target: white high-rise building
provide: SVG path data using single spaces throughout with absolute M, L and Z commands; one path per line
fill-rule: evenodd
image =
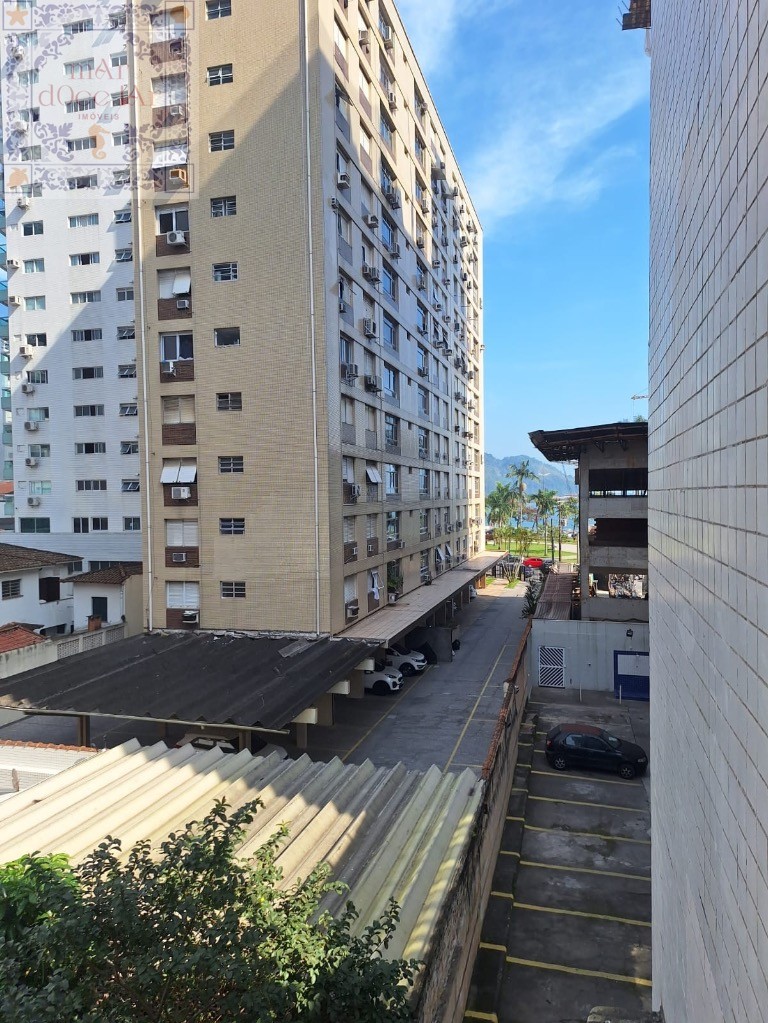
M 2 83 L 2 97 L 7 221 L 10 361 L 15 529 L 25 543 L 78 553 L 94 561 L 140 558 L 139 427 L 135 350 L 130 173 L 129 87 L 124 17 L 119 4 L 83 3 L 70 23 L 49 19 L 50 8 L 30 2 L 3 8 L 2 45 L 7 58 Z

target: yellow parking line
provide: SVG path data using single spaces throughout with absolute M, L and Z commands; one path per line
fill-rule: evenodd
M 522 787 L 514 787 L 510 789 L 510 792 L 515 793 L 524 793 L 528 792 L 528 788 Z
M 632 782 L 615 779 L 604 778 L 599 776 L 586 776 L 574 774 L 569 772 L 543 771 L 532 769 L 533 774 L 547 777 L 551 777 L 566 780 L 582 780 L 598 784 L 606 783 L 609 784 L 629 786 L 637 788 L 643 787 L 641 782 Z
M 517 851 L 511 851 L 500 849 L 499 851 L 499 855 L 513 856 L 514 857 L 520 858 L 521 853 Z
M 553 833 L 563 836 L 568 837 L 572 836 L 577 837 L 598 838 L 598 839 L 619 841 L 650 846 L 652 841 L 648 840 L 599 833 L 574 831 L 558 828 L 548 828 L 526 824 L 524 829 L 536 832 L 549 833 Z
M 465 1010 L 464 1019 L 487 1021 L 490 1023 L 498 1023 L 498 1016 L 494 1013 L 485 1013 L 474 1010 Z
M 418 685 L 429 672 L 429 665 L 424 671 L 417 675 L 412 684 L 404 691 L 390 704 L 388 708 L 364 734 L 340 759 L 343 763 L 379 726 L 390 714 L 392 710 L 403 700 L 408 693 L 412 692 L 416 685 Z
M 605 914 L 600 914 L 581 911 L 527 904 L 515 901 L 514 905 L 516 909 L 577 917 L 581 918 L 611 922 L 635 926 L 650 928 L 651 922 Z M 492 892 L 491 895 L 499 895 L 503 893 Z
M 645 808 L 639 808 L 608 804 L 589 801 L 584 801 L 529 795 L 529 800 L 543 801 L 552 803 L 592 807 L 638 813 L 648 813 L 649 811 Z
M 643 987 L 652 987 L 652 982 L 648 979 L 586 969 L 528 960 L 507 955 L 506 961 L 511 964 L 570 974 L 631 984 Z
M 610 871 L 593 868 L 587 868 L 565 865 L 552 864 L 533 861 L 521 861 L 521 866 L 525 866 L 534 868 L 567 872 L 583 873 L 593 875 L 614 877 L 632 880 L 644 881 L 650 883 L 652 877 L 645 875 L 641 875 Z
M 508 949 L 504 945 L 481 942 L 479 944 L 479 948 L 486 950 L 496 951 L 500 951 L 506 954 Z
M 524 822 L 525 818 L 521 816 L 517 816 L 507 815 L 506 818 L 507 821 L 511 821 Z
M 508 893 L 494 890 L 492 890 L 490 894 L 496 897 L 508 899 L 514 902 L 514 896 L 512 893 Z
M 522 742 L 518 741 L 518 746 L 522 746 L 529 747 L 533 745 L 533 743 L 529 742 Z

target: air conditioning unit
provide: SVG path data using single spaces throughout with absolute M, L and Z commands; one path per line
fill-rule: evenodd
M 190 300 L 186 299 L 181 299 L 176 301 L 176 309 L 180 311 L 185 311 L 191 309 L 191 304 Z
M 346 364 L 346 363 L 341 366 L 343 376 L 348 379 L 356 379 L 359 375 L 357 364 Z
M 330 206 L 332 210 L 336 212 L 341 208 L 338 200 L 334 196 L 330 200 Z
M 351 547 L 351 548 L 349 553 L 350 557 L 357 557 L 358 555 L 358 548 L 356 544 Z
M 384 195 L 391 207 L 395 209 L 399 208 L 401 204 L 401 198 L 399 189 L 398 189 L 393 186 L 387 186 L 384 190 Z
M 458 530 L 462 529 L 464 524 L 462 520 L 457 520 L 455 524 L 455 528 Z
M 367 542 L 367 555 L 371 556 L 376 554 L 376 544 L 372 542 Z
M 428 196 L 422 197 L 420 205 L 423 213 L 428 213 L 430 208 L 430 201 Z
M 406 542 L 403 540 L 398 540 L 397 543 L 397 549 L 404 549 L 406 546 Z
M 34 384 L 30 383 L 23 383 L 21 387 L 22 393 L 27 395 L 35 393 L 35 388 Z
M 444 529 L 445 527 L 445 532 L 450 533 L 453 531 L 453 527 L 450 523 L 446 523 Z
M 371 282 L 377 284 L 380 280 L 380 272 L 377 268 L 363 263 L 362 272 L 363 276 Z
M 169 115 L 172 117 L 180 117 L 184 115 L 185 109 L 183 105 L 172 105 L 169 109 Z
M 187 559 L 187 552 L 174 552 L 171 557 L 172 563 L 177 564 L 181 564 L 186 563 Z
M 183 184 L 188 184 L 188 172 L 186 168 L 182 167 L 172 167 L 169 171 L 169 178 L 172 180 L 177 181 Z
M 24 345 L 20 345 L 18 351 L 19 355 L 23 358 L 27 359 L 31 358 L 33 353 L 29 347 Z
M 416 239 L 417 245 L 421 249 L 425 248 L 426 240 L 424 234 L 419 234 Z
M 374 230 L 378 228 L 379 224 L 379 219 L 377 215 L 368 213 L 363 218 L 365 223 L 369 228 Z
M 368 338 L 375 338 L 377 335 L 377 328 L 375 320 L 371 318 L 363 318 L 363 333 Z
M 389 251 L 390 257 L 394 260 L 398 260 L 401 256 L 401 249 L 399 245 L 394 244 L 389 247 Z
M 24 424 L 26 432 L 37 432 L 39 429 L 39 424 L 37 421 L 33 421 L 27 420 Z
M 432 262 L 432 266 L 435 270 L 436 269 L 440 268 L 441 264 L 441 262 L 439 258 L 437 259 L 433 259 Z
M 417 371 L 419 376 L 424 377 L 428 377 L 429 373 L 428 367 L 424 366 L 420 366 Z
M 173 486 L 171 489 L 171 496 L 172 500 L 188 500 L 191 496 L 191 489 L 186 486 Z
M 443 316 L 443 321 L 446 323 L 450 323 L 450 318 L 451 320 L 450 314 L 446 312 Z
M 460 238 L 460 244 L 463 248 L 470 244 L 469 243 L 469 239 L 466 235 L 462 235 Z
M 171 361 L 164 361 L 160 363 L 161 368 L 161 372 L 170 375 L 176 375 L 176 367 L 175 362 Z
M 182 246 L 186 245 L 186 235 L 184 231 L 172 231 L 167 233 L 166 240 L 169 245 L 176 246 Z
M 397 107 L 397 93 L 393 90 L 388 90 L 388 103 L 390 110 L 394 111 Z
M 346 608 L 346 616 L 348 620 L 353 620 L 357 618 L 359 614 L 359 605 L 348 605 Z
M 30 468 L 36 467 L 38 464 L 38 459 L 33 457 L 26 457 L 25 460 L 25 465 Z
M 422 325 L 424 326 L 419 326 L 417 329 L 419 334 L 424 337 L 428 336 L 428 329 L 426 325 Z
M 41 499 L 38 497 L 32 496 L 27 498 L 27 502 L 28 506 L 33 507 L 38 507 L 41 503 Z
M 346 189 L 350 187 L 350 175 L 346 172 L 338 172 L 337 175 L 337 187 Z
M 433 308 L 435 312 L 440 312 L 442 309 L 442 303 L 439 301 L 434 301 L 433 304 Z
M 462 392 L 458 390 L 454 392 L 454 400 L 459 401 L 462 399 Z
M 184 610 L 182 617 L 182 621 L 184 625 L 195 625 L 199 623 L 199 610 Z
M 473 380 L 475 377 L 475 371 L 473 370 L 469 370 L 467 374 L 468 380 Z
M 380 393 L 382 389 L 380 377 L 371 375 L 365 375 L 365 387 L 366 391 L 374 393 Z
M 369 45 L 369 31 L 366 29 L 360 29 L 359 32 L 359 44 L 362 48 Z
M 21 265 L 21 261 L 15 258 L 8 258 L 6 262 L 7 269 L 19 269 Z

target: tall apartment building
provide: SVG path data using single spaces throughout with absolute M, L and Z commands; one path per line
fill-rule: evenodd
M 653 843 L 654 998 L 671 1023 L 764 1021 L 768 1002 L 768 490 L 768 159 L 768 61 L 767 5 L 746 0 L 667 0 L 654 4 L 651 31 L 651 301 L 649 459 L 649 517 Z
M 140 557 L 139 401 L 136 374 L 129 141 L 128 61 L 124 20 L 118 5 L 82 4 L 64 24 L 55 8 L 29 2 L 3 6 L 0 36 L 5 56 L 2 90 L 9 316 L 9 395 L 2 396 L 11 408 L 12 462 L 4 474 L 14 479 L 15 526 L 22 542 L 79 553 L 93 562 Z
M 481 236 L 476 212 L 395 8 L 388 0 L 310 0 L 297 4 L 250 0 L 208 0 L 204 3 L 156 3 L 145 24 L 136 14 L 137 214 L 134 245 L 143 269 L 137 296 L 140 392 L 146 398 L 142 487 L 148 622 L 153 627 L 195 627 L 335 633 L 474 554 L 483 547 Z

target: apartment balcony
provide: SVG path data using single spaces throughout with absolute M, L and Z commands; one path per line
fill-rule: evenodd
M 199 547 L 165 547 L 165 566 L 170 568 L 199 567 Z
M 188 445 L 196 443 L 196 423 L 181 423 L 179 424 L 162 424 L 162 443 L 165 445 Z
M 387 440 L 385 442 L 385 450 L 387 454 L 401 455 L 401 448 L 399 442 Z
M 12 432 L 10 428 L 4 428 L 2 432 L 2 438 L 1 438 L 3 446 L 12 446 L 13 442 Z
M 429 528 L 421 528 L 419 538 L 421 543 L 431 539 L 431 534 Z
M 164 233 L 156 235 L 156 256 L 160 257 L 165 256 L 172 256 L 190 252 L 190 232 L 171 232 L 168 234 Z M 173 242 L 169 242 L 169 234 L 176 238 Z M 182 235 L 185 240 L 183 244 L 179 243 Z
M 398 550 L 404 549 L 405 545 L 404 541 L 398 537 L 390 538 L 389 536 L 387 539 L 387 552 L 390 552 Z
M 154 108 L 152 114 L 153 128 L 160 129 L 185 124 L 188 116 L 188 108 L 186 104 L 174 104 L 162 107 Z
M 626 574 L 630 573 L 645 574 L 648 569 L 648 547 L 643 545 L 621 544 L 594 544 L 590 541 L 585 560 L 591 570 L 599 570 L 619 574 Z
M 187 60 L 189 53 L 187 43 L 183 37 L 151 43 L 150 48 L 150 61 L 152 65 L 156 67 L 164 64 Z
M 377 484 L 368 484 L 366 488 L 366 500 L 370 503 L 375 503 L 380 500 L 379 493 L 379 488 Z
M 378 435 L 375 431 L 365 430 L 365 447 L 374 450 L 378 449 Z
M 353 541 L 351 542 L 344 542 L 343 549 L 343 555 L 344 565 L 358 560 L 358 544 Z
M 10 374 L 10 358 L 6 355 L 2 355 L 0 358 L 0 375 L 8 377 Z
M 359 485 L 346 482 L 343 482 L 342 488 L 344 504 L 356 504 L 360 496 L 361 490 Z
M 198 488 L 196 483 L 191 483 L 182 486 L 166 484 L 163 485 L 164 503 L 164 507 L 196 507 L 198 504 Z M 180 491 L 184 494 L 188 493 L 190 496 L 178 496 L 174 497 L 174 491 Z
M 182 359 L 171 362 L 160 362 L 159 373 L 161 383 L 167 383 L 191 381 L 195 379 L 195 368 L 193 359 Z
M 3 474 L 2 478 L 5 480 L 13 480 L 14 476 L 14 465 L 13 460 L 5 460 L 3 464 Z
M 648 515 L 648 500 L 647 495 L 633 496 L 590 497 L 588 503 L 588 519 L 624 519 L 628 518 L 647 519 Z
M 159 320 L 166 320 L 189 319 L 192 317 L 192 306 L 191 297 L 182 297 L 164 298 L 158 299 L 157 305 L 158 311 L 157 315 Z
M 12 400 L 10 394 L 6 395 L 0 396 L 0 408 L 4 411 L 12 411 Z
M 381 601 L 380 595 L 377 599 L 372 592 L 368 592 L 368 612 L 371 613 L 379 609 Z
M 378 537 L 369 537 L 366 542 L 366 553 L 368 557 L 373 557 L 378 555 L 379 551 L 379 541 Z
M 178 165 L 180 166 L 152 168 L 152 178 L 155 191 L 164 191 L 168 192 L 181 191 L 188 189 L 189 185 L 189 169 L 187 165 Z
M 355 425 L 348 423 L 341 423 L 341 439 L 342 443 L 352 445 L 356 444 L 356 432 Z

